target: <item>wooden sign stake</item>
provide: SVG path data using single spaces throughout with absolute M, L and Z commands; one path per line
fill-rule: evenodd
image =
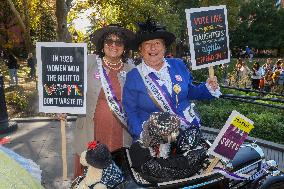
M 209 173 L 212 172 L 213 168 L 217 165 L 220 159 L 221 158 L 215 157 L 206 170 L 205 173 Z
M 212 172 L 213 168 L 216 166 L 220 159 L 221 158 L 215 157 L 206 170 L 205 173 L 209 173 Z M 209 78 L 213 78 L 214 76 L 214 70 L 213 66 L 210 66 L 209 69 Z
M 211 66 L 209 68 L 209 77 L 212 78 L 214 77 L 214 68 L 215 67 Z
M 67 180 L 67 160 L 66 145 L 66 130 L 65 128 L 66 124 L 66 120 L 62 120 L 60 121 L 61 123 L 61 131 L 62 147 L 62 157 L 63 173 L 63 180 Z

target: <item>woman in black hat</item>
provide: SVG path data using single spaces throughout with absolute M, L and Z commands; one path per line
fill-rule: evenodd
M 142 123 L 147 120 L 153 112 L 169 112 L 179 116 L 182 122 L 182 127 L 186 128 L 192 125 L 198 127 L 200 126 L 199 119 L 196 115 L 193 109 L 194 105 L 189 101 L 194 100 L 211 99 L 215 97 L 219 97 L 220 93 L 216 77 L 208 80 L 206 82 L 196 86 L 192 84 L 192 76 L 184 64 L 181 59 L 170 58 L 168 59 L 164 58 L 166 51 L 166 47 L 170 46 L 175 39 L 175 35 L 165 30 L 165 27 L 159 25 L 149 19 L 147 22 L 139 25 L 140 29 L 136 34 L 133 44 L 134 48 L 138 50 L 142 58 L 142 63 L 128 73 L 126 79 L 123 92 L 123 103 L 127 118 L 128 128 L 134 140 L 138 139 L 142 130 Z
M 75 177 L 76 177 L 82 174 L 82 167 L 79 162 L 79 156 L 86 148 L 89 141 L 97 140 L 101 143 L 106 144 L 109 150 L 113 151 L 123 146 L 129 145 L 131 141 L 131 138 L 126 129 L 126 124 L 125 115 L 122 109 L 121 100 L 121 94 L 127 71 L 133 68 L 134 65 L 126 64 L 127 57 L 129 50 L 129 42 L 134 38 L 134 33 L 117 25 L 112 24 L 95 31 L 92 38 L 95 45 L 98 57 L 90 55 L 88 57 L 88 88 L 86 100 L 87 102 L 87 113 L 84 117 L 79 115 L 76 121 L 76 126 L 74 130 L 74 141 L 73 147 L 76 154 L 75 161 Z

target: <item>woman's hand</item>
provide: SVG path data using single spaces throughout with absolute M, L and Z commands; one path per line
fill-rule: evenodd
M 219 88 L 219 83 L 218 85 L 217 77 L 215 76 L 212 78 L 208 78 L 206 82 L 207 82 L 207 83 L 214 91 Z

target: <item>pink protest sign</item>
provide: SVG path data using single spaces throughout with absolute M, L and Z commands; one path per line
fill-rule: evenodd
M 209 153 L 215 156 L 221 158 L 219 159 L 229 160 L 233 159 L 235 155 L 247 137 L 250 131 L 254 128 L 253 123 L 253 122 L 241 114 L 234 110 L 231 114 L 226 123 L 213 143 L 209 150 Z

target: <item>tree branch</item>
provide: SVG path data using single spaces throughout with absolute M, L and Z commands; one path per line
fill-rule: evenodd
M 13 2 L 11 1 L 13 0 L 7 0 L 8 3 L 12 11 L 16 17 L 18 21 L 20 26 L 22 29 L 25 34 L 26 32 L 26 28 L 24 23 L 19 13 L 16 9 Z
M 33 51 L 32 47 L 32 43 L 29 28 L 29 24 L 25 25 L 23 20 L 20 15 L 20 14 L 16 9 L 12 0 L 7 0 L 8 4 L 9 4 L 10 8 L 17 19 L 17 20 L 19 24 L 24 33 L 24 37 L 26 49 L 28 52 L 32 52 Z M 27 6 L 27 1 L 24 1 L 24 8 L 26 8 L 26 10 L 24 10 L 26 18 L 27 19 L 28 15 Z M 28 20 L 25 21 L 29 22 L 29 20 Z

